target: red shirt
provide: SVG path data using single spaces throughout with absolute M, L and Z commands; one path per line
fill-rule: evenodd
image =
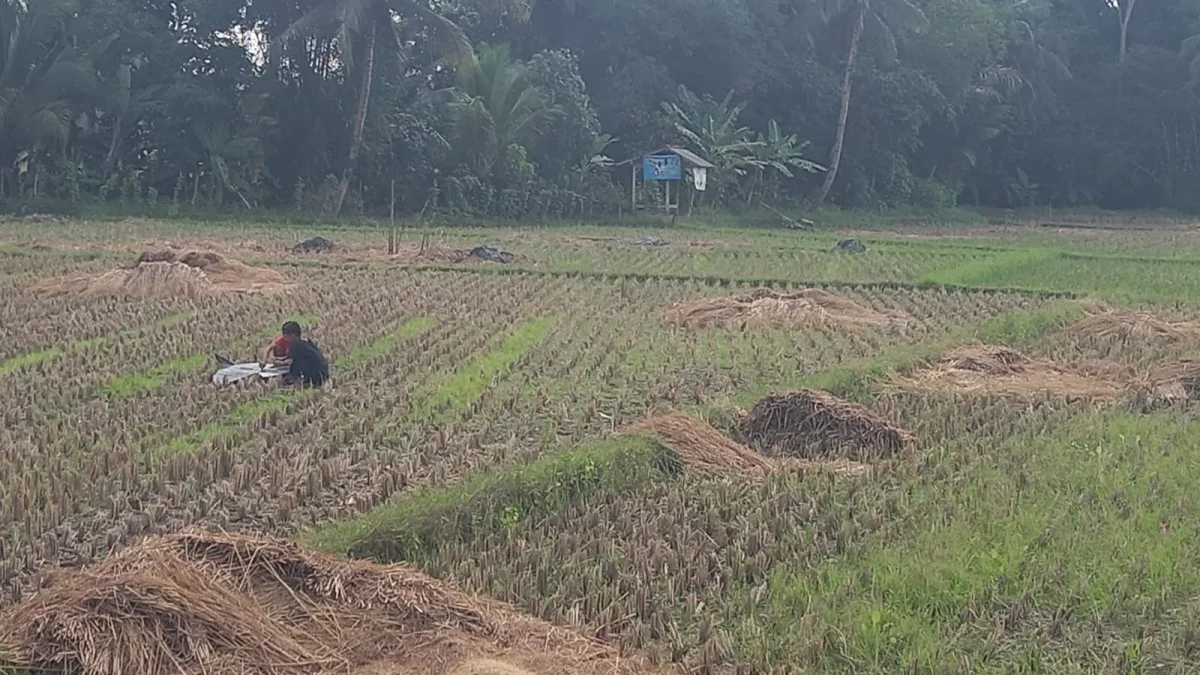
M 284 336 L 280 335 L 270 343 L 270 348 L 272 348 L 276 357 L 283 358 L 288 356 L 290 344 Z

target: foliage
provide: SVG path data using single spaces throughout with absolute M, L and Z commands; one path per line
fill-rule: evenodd
M 606 160 L 632 157 L 669 141 L 690 145 L 716 162 L 705 205 L 728 208 L 805 202 L 824 193 L 840 207 L 949 209 L 958 203 L 1003 208 L 1042 206 L 1200 209 L 1192 189 L 1200 163 L 1200 99 L 1196 88 L 1199 6 L 1192 0 L 1128 3 L 1075 0 L 1002 3 L 991 0 L 804 0 L 772 4 L 754 0 L 620 0 L 523 2 L 519 0 L 314 0 L 294 3 L 200 0 L 177 4 L 123 0 L 3 0 L 0 4 L 0 197 L 8 209 L 36 203 L 75 208 L 107 201 L 123 209 L 256 209 L 387 213 L 394 180 L 400 213 L 445 212 L 499 217 L 556 216 L 615 212 L 622 203 Z

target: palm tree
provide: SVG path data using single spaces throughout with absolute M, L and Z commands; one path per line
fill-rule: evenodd
M 71 49 L 65 37 L 65 24 L 77 8 L 74 0 L 40 0 L 30 3 L 20 0 L 0 0 L 0 170 L 6 171 L 18 156 L 25 158 L 25 166 L 42 151 L 65 146 L 71 133 L 73 102 L 91 89 L 94 81 L 82 55 Z
M 834 20 L 848 20 L 851 25 L 841 92 L 841 103 L 834 141 L 830 155 L 828 171 L 817 198 L 816 206 L 823 204 L 836 178 L 843 149 L 852 91 L 852 77 L 860 51 L 861 41 L 865 37 L 883 50 L 887 56 L 894 59 L 896 52 L 895 35 L 902 29 L 921 30 L 928 22 L 923 12 L 909 0 L 822 0 L 813 7 L 817 15 L 810 18 L 810 25 L 818 23 L 812 19 L 820 19 L 819 24 L 827 25 Z
M 216 206 L 224 205 L 226 189 L 233 192 L 248 210 L 253 207 L 242 192 L 248 185 L 244 174 L 262 165 L 263 149 L 261 139 L 253 134 L 240 135 L 232 132 L 228 124 L 197 119 L 192 126 L 192 132 L 201 150 L 200 156 L 201 172 L 207 172 L 211 177 L 209 199 Z M 200 174 L 197 173 L 197 187 Z M 197 196 L 193 193 L 193 203 Z
M 166 108 L 161 96 L 166 87 L 156 86 L 133 88 L 133 77 L 136 70 L 144 64 L 145 60 L 141 55 L 123 58 L 117 67 L 113 78 L 103 93 L 105 109 L 112 117 L 112 133 L 104 162 L 104 171 L 106 180 L 116 167 L 125 142 L 139 122 L 148 115 Z
M 347 73 L 358 67 L 359 82 L 357 99 L 346 163 L 340 180 L 334 213 L 340 213 L 361 148 L 371 92 L 379 33 L 391 36 L 396 46 L 400 46 L 400 20 L 413 20 L 421 22 L 439 42 L 439 50 L 450 60 L 457 63 L 469 62 L 472 56 L 469 41 L 461 29 L 420 0 L 326 0 L 291 24 L 272 42 L 268 51 L 270 62 L 279 63 L 283 48 L 292 41 L 315 35 L 333 39 L 337 54 Z
M 524 64 L 513 60 L 507 45 L 481 45 L 475 62 L 460 70 L 453 105 L 459 147 L 468 149 L 470 165 L 480 177 L 489 175 L 495 163 L 544 129 L 545 125 L 561 112 L 538 87 L 529 82 Z

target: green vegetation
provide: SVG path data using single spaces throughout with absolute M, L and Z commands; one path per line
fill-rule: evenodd
M 46 349 L 17 356 L 8 359 L 0 363 L 0 376 L 7 375 L 15 371 L 20 369 L 37 365 L 58 357 L 66 353 L 65 349 L 61 347 L 51 347 Z
M 349 369 L 353 369 L 372 359 L 376 358 L 391 351 L 398 343 L 433 327 L 436 323 L 435 317 L 417 316 L 406 320 L 393 330 L 383 337 L 371 343 L 357 347 L 340 359 L 337 365 Z
M 594 442 L 575 449 L 548 456 L 528 464 L 481 472 L 453 488 L 420 490 L 397 501 L 379 507 L 356 518 L 332 523 L 304 535 L 303 542 L 322 550 L 386 560 L 418 560 L 445 545 L 471 540 L 519 523 L 536 522 L 574 501 L 586 500 L 603 491 L 619 493 L 639 489 L 657 478 L 679 474 L 681 467 L 678 460 L 653 439 L 628 436 Z
M 1200 473 L 1190 451 L 1200 439 L 1200 424 L 1169 415 L 1140 416 L 1116 412 L 1090 412 L 1064 427 L 1033 438 L 1019 436 L 979 458 L 954 458 L 951 475 L 939 471 L 913 478 L 895 524 L 881 536 L 865 538 L 836 559 L 773 574 L 762 600 L 739 628 L 741 634 L 771 636 L 745 647 L 767 652 L 771 664 L 783 665 L 822 642 L 832 670 L 879 673 L 903 671 L 938 672 L 971 660 L 974 672 L 1044 671 L 1070 653 L 1080 669 L 1087 663 L 1124 663 L 1123 672 L 1143 672 L 1153 664 L 1169 670 L 1190 663 L 1195 644 L 1187 641 L 1198 616 L 1191 599 L 1200 583 L 1192 524 L 1200 515 L 1194 487 Z
M 447 381 L 425 396 L 424 401 L 414 408 L 415 417 L 423 417 L 437 410 L 456 411 L 472 402 L 496 376 L 506 370 L 544 338 L 549 329 L 552 320 L 548 317 L 540 317 L 520 323 L 496 349 L 478 356 L 457 372 Z
M 1084 255 L 1045 249 L 1027 249 L 996 254 L 949 269 L 940 269 L 923 276 L 926 282 L 978 288 L 1012 289 L 1090 295 L 1121 304 L 1146 302 L 1169 303 L 1184 301 L 1200 294 L 1200 265 L 1188 259 Z
M 211 361 L 211 357 L 204 354 L 192 354 L 171 359 L 150 369 L 118 375 L 111 380 L 105 389 L 106 393 L 113 396 L 120 397 L 153 391 L 159 388 L 171 377 L 179 373 L 184 373 L 198 370 Z
M 99 336 L 74 340 L 62 346 L 54 346 L 45 349 L 16 356 L 0 362 L 0 377 L 21 369 L 39 365 L 69 354 L 93 349 L 111 341 L 118 341 L 124 338 L 147 333 L 154 330 L 168 328 L 182 324 L 194 316 L 194 311 L 180 311 L 168 315 L 151 323 L 130 328 L 111 336 Z

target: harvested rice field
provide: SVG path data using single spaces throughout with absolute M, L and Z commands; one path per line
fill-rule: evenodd
M 1200 233 L 1094 233 L 1079 245 L 1069 231 L 855 232 L 866 253 L 835 253 L 839 232 L 732 231 L 707 228 L 409 229 L 390 255 L 385 230 L 130 221 L 0 224 L 0 669 L 14 672 L 344 674 L 1197 672 L 1200 668 L 1200 402 Z M 320 391 L 266 381 L 215 387 L 216 354 L 250 362 L 293 319 L 329 358 L 332 380 Z

